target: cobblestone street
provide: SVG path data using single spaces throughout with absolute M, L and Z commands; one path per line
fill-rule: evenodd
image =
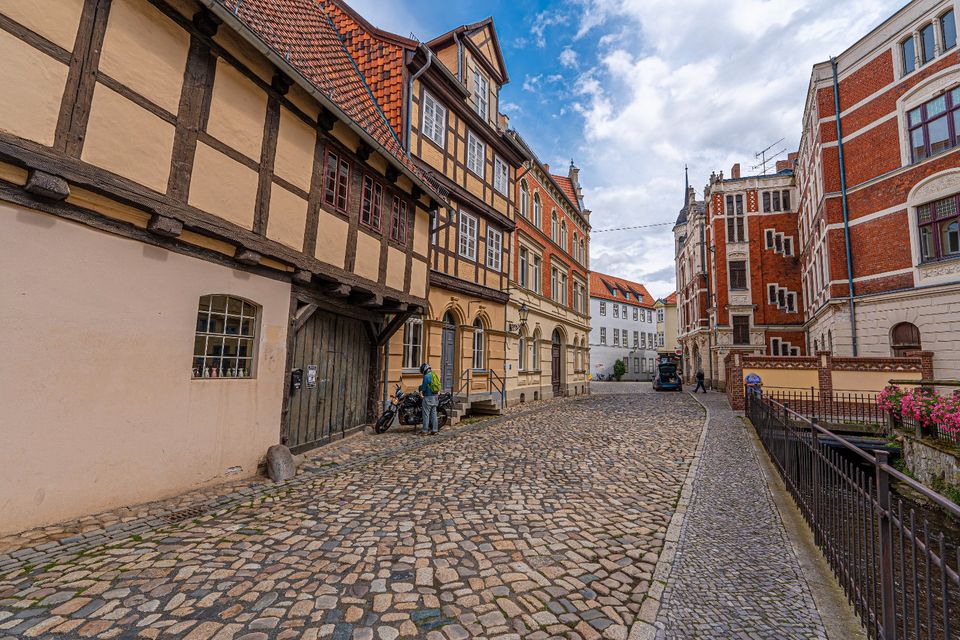
M 126 538 L 121 542 L 85 550 L 81 555 L 10 572 L 0 580 L 0 638 L 52 637 L 232 639 L 347 638 L 545 638 L 552 637 L 625 639 L 641 612 L 675 507 L 702 430 L 703 410 L 684 395 L 607 395 L 548 405 L 534 412 L 432 438 L 390 433 L 389 441 L 403 443 L 384 454 L 382 440 L 368 435 L 342 443 L 360 457 L 366 440 L 381 456 L 358 465 L 335 453 L 313 460 L 293 482 L 276 486 L 264 485 L 240 506 Z

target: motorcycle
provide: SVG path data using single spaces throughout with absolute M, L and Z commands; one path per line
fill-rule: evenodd
M 378 435 L 385 432 L 392 426 L 395 417 L 399 415 L 399 422 L 403 425 L 422 425 L 423 421 L 422 402 L 422 395 L 417 391 L 404 393 L 398 384 L 394 395 L 390 400 L 390 404 L 376 422 L 375 431 Z M 442 429 L 449 421 L 449 413 L 453 400 L 452 393 L 448 392 L 438 394 L 438 405 L 437 410 L 438 428 Z

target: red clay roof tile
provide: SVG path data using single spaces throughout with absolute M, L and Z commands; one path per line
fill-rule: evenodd
M 597 272 L 590 272 L 590 296 L 597 298 L 652 308 L 655 302 L 653 298 L 642 284 Z M 629 293 L 629 298 L 624 294 Z

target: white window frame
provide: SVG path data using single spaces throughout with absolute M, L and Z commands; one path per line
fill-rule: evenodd
M 421 125 L 421 131 L 423 135 L 443 149 L 445 148 L 445 138 L 447 115 L 447 108 L 428 92 L 424 91 L 423 111 Z
M 489 97 L 490 93 L 489 84 L 489 80 L 477 69 L 473 69 L 474 78 L 475 110 L 485 121 L 489 119 Z
M 469 260 L 476 261 L 477 247 L 477 238 L 478 222 L 476 216 L 463 211 L 459 211 L 458 236 L 458 254 Z
M 605 327 L 600 327 L 600 344 L 602 345 L 606 345 L 607 340 L 606 329 Z
M 479 319 L 474 322 L 473 342 L 472 349 L 472 368 L 475 370 L 481 370 L 485 369 L 485 362 L 486 358 L 485 347 L 485 328 Z
M 599 312 L 601 316 L 605 316 L 606 314 L 606 304 L 604 301 L 600 301 L 599 304 Z
M 486 144 L 476 135 L 472 131 L 468 131 L 467 140 L 467 169 L 481 178 L 485 178 L 484 166 L 486 153 Z
M 423 362 L 423 321 L 421 316 L 413 316 L 404 323 L 403 344 L 402 366 L 404 370 L 417 370 Z
M 519 262 L 518 273 L 518 284 L 523 288 L 528 288 L 529 274 L 528 275 L 529 263 L 529 250 L 525 247 L 520 247 L 518 258 Z
M 532 263 L 533 267 L 533 284 L 532 289 L 536 294 L 541 294 L 542 290 L 542 258 L 540 255 L 534 254 Z
M 530 215 L 530 190 L 527 181 L 525 180 L 521 180 L 520 191 L 520 214 L 524 219 L 529 219 Z
M 487 231 L 487 237 L 486 266 L 497 271 L 502 270 L 502 232 L 492 227 L 488 226 Z
M 494 188 L 503 195 L 508 195 L 509 191 L 509 167 L 499 156 L 495 156 L 494 161 Z

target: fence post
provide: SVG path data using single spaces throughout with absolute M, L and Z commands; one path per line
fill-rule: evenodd
M 818 524 L 812 527 L 816 544 L 820 544 L 819 526 L 820 522 L 819 515 L 819 485 L 820 485 L 818 460 L 819 454 L 819 435 L 816 429 L 817 422 L 817 418 L 813 417 L 811 420 L 811 443 L 812 447 L 811 456 L 811 475 L 812 507 L 811 521 Z
M 882 612 L 883 640 L 896 640 L 896 609 L 894 579 L 893 544 L 892 522 L 890 508 L 889 475 L 883 466 L 887 464 L 889 454 L 885 451 L 874 451 L 876 461 L 875 465 L 879 524 L 880 570 L 880 580 Z

